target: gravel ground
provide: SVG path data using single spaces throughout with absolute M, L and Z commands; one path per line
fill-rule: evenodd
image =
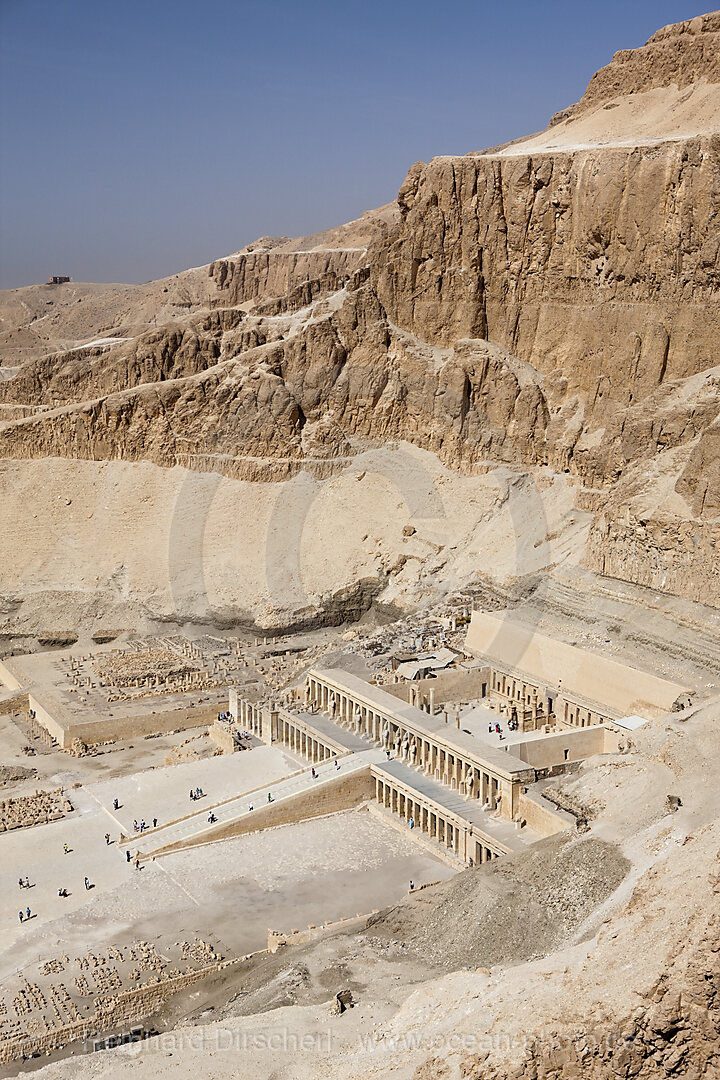
M 546 840 L 524 853 L 464 872 L 452 881 L 407 898 L 392 910 L 371 921 L 368 933 L 381 941 L 392 941 L 430 962 L 449 970 L 516 963 L 548 953 L 566 940 L 622 882 L 630 865 L 617 847 L 596 839 L 564 835 Z

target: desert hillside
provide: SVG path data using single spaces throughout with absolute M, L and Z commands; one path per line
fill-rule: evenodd
M 14 490 L 35 489 L 49 458 L 146 464 L 279 485 L 304 472 L 319 483 L 355 467 L 353 460 L 375 446 L 405 442 L 432 453 L 457 474 L 501 466 L 568 476 L 578 512 L 592 514 L 583 561 L 600 574 L 720 604 L 720 489 L 718 340 L 720 336 L 718 201 L 720 15 L 712 14 L 661 30 L 641 49 L 620 53 L 592 79 L 583 100 L 555 118 L 545 132 L 497 150 L 412 165 L 395 203 L 326 233 L 294 240 L 266 238 L 206 266 L 141 286 L 35 286 L 2 295 L 3 378 L 0 384 L 0 455 L 13 465 Z M 247 608 L 235 606 L 236 618 L 252 621 Z
M 0 294 L 0 891 L 17 902 L 0 907 L 0 1075 L 56 1080 L 271 1077 L 278 1080 L 720 1080 L 720 11 L 659 29 L 642 48 L 619 51 L 545 130 L 500 146 L 412 164 L 395 200 L 354 221 L 304 238 L 265 236 L 206 265 L 142 284 L 45 283 Z

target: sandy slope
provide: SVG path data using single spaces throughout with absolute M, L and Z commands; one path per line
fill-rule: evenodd
M 616 146 L 639 146 L 717 133 L 720 110 L 720 84 L 702 81 L 682 90 L 675 86 L 653 88 L 644 93 L 617 97 L 552 126 L 541 132 L 516 141 L 489 156 L 509 157 L 554 151 Z
M 151 624 L 153 620 L 207 621 L 277 626 L 331 608 L 335 593 L 367 581 L 370 594 L 404 606 L 435 598 L 481 573 L 508 579 L 568 559 L 575 563 L 582 553 L 589 515 L 573 510 L 573 490 L 564 477 L 527 479 L 500 468 L 475 476 L 456 476 L 431 454 L 404 446 L 361 453 L 344 472 L 320 483 L 303 474 L 284 484 L 259 484 L 146 464 L 57 460 L 0 462 L 0 494 L 4 520 L 13 525 L 0 531 L 0 595 L 5 601 L 5 631 L 35 633 L 54 628 L 115 631 Z

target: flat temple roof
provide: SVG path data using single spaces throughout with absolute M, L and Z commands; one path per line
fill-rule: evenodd
M 650 718 L 670 711 L 678 696 L 687 692 L 687 688 L 623 664 L 609 658 L 551 638 L 509 619 L 507 615 L 473 612 L 466 639 L 466 648 L 499 668 L 513 668 L 527 675 L 529 680 L 544 686 L 606 706 L 609 713 L 621 716 L 636 714 Z
M 322 680 L 353 697 L 365 701 L 367 705 L 405 725 L 421 735 L 438 739 L 460 755 L 474 759 L 480 767 L 484 762 L 489 771 L 503 775 L 507 778 L 522 778 L 534 772 L 532 767 L 508 751 L 493 748 L 475 737 L 413 706 L 354 675 L 341 669 L 311 669 L 307 675 Z M 489 720 L 497 720 L 497 715 L 488 710 Z

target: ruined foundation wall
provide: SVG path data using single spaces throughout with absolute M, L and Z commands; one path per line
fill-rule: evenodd
M 42 724 L 63 749 L 68 750 L 76 739 L 88 744 L 111 742 L 158 733 L 163 734 L 178 729 L 211 725 L 216 718 L 218 706 L 214 704 L 163 711 L 142 715 L 112 718 L 73 724 L 60 722 L 30 694 L 30 707 L 35 711 L 38 722 Z

